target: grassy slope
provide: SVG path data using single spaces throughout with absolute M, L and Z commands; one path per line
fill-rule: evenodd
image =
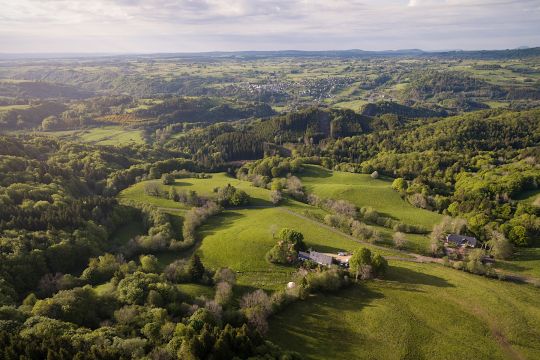
M 131 143 L 141 144 L 145 142 L 142 130 L 137 130 L 129 129 L 117 126 L 106 126 L 104 127 L 100 127 L 83 130 L 53 131 L 45 133 L 49 135 L 71 138 L 80 141 L 100 145 L 123 145 Z
M 332 295 L 319 295 L 305 302 L 296 303 L 277 315 L 271 323 L 270 339 L 280 345 L 297 350 L 310 359 L 358 359 L 363 358 L 406 359 L 433 358 L 487 359 L 516 358 L 516 351 L 528 358 L 539 358 L 540 352 L 540 290 L 534 287 L 491 280 L 435 265 L 394 262 L 386 280 L 369 282 Z
M 368 175 L 326 170 L 323 167 L 308 165 L 301 174 L 301 178 L 308 191 L 316 194 L 324 198 L 342 199 L 350 201 L 360 207 L 371 207 L 385 215 L 409 224 L 421 225 L 429 229 L 435 224 L 441 221 L 442 216 L 437 213 L 414 207 L 402 199 L 391 187 L 391 181 L 382 179 L 373 179 Z M 408 242 L 406 249 L 424 254 L 430 241 L 427 236 L 412 234 L 406 234 Z M 389 229 L 378 227 L 386 243 L 390 243 L 393 231 Z
M 391 187 L 391 181 L 380 179 L 373 179 L 368 175 L 334 171 L 330 171 L 318 166 L 311 166 L 306 166 L 305 170 L 301 175 L 302 181 L 309 191 L 314 193 L 322 197 L 348 200 L 360 207 L 369 206 L 382 213 L 406 223 L 420 225 L 430 228 L 441 220 L 442 216 L 440 214 L 417 208 L 402 200 L 397 192 L 393 191 Z
M 213 188 L 225 186 L 229 184 L 237 188 L 245 191 L 251 196 L 252 200 L 250 206 L 270 206 L 269 197 L 270 191 L 265 189 L 254 187 L 249 182 L 238 180 L 229 176 L 225 173 L 210 174 L 212 177 L 208 179 L 196 179 L 192 178 L 182 179 L 177 179 L 174 185 L 178 191 L 184 191 L 191 190 L 196 191 L 198 195 L 209 197 L 215 196 Z M 146 195 L 144 192 L 145 185 L 152 182 L 158 184 L 163 191 L 168 191 L 170 187 L 162 185 L 160 180 L 151 180 L 136 184 L 121 192 L 120 199 L 127 200 L 131 200 L 140 203 L 148 203 L 159 207 L 185 209 L 186 207 L 179 203 L 167 199 Z
M 512 273 L 516 273 L 527 276 L 527 275 L 535 277 L 540 279 L 540 248 L 518 248 L 515 253 L 513 259 L 508 261 L 497 261 L 494 266 L 499 269 L 507 271 Z
M 539 332 L 540 324 L 540 290 L 529 286 L 491 280 L 431 264 L 392 262 L 393 267 L 385 280 L 372 282 L 343 291 L 335 295 L 318 295 L 307 301 L 297 303 L 289 307 L 272 321 L 270 336 L 273 341 L 290 349 L 296 350 L 311 358 L 454 358 L 457 353 L 462 358 L 488 359 L 514 355 L 511 351 L 518 351 L 530 359 L 540 356 Z M 294 269 L 270 264 L 265 261 L 264 255 L 275 242 L 271 235 L 271 227 L 290 227 L 303 231 L 308 245 L 320 251 L 352 250 L 360 245 L 349 239 L 306 220 L 287 213 L 287 209 L 300 213 L 309 206 L 291 202 L 282 208 L 246 209 L 229 210 L 209 220 L 199 231 L 202 241 L 198 251 L 205 265 L 210 268 L 226 266 L 238 271 L 239 292 L 257 288 L 272 290 L 283 288 Z M 260 203 L 266 203 L 267 190 L 256 188 L 222 174 L 214 174 L 213 179 L 179 179 L 176 186 L 192 189 L 203 195 L 211 195 L 214 187 L 229 183 L 244 189 Z M 188 284 L 184 290 L 194 296 L 204 295 L 211 296 L 211 289 Z M 122 197 L 144 201 L 141 184 L 137 184 L 138 192 L 132 188 L 123 192 Z
M 301 231 L 304 235 L 306 244 L 319 251 L 336 252 L 340 250 L 353 250 L 361 245 L 341 235 L 335 233 L 308 221 L 291 215 L 281 208 L 269 208 L 267 209 L 255 209 L 229 210 L 218 216 L 210 219 L 208 223 L 201 228 L 202 243 L 199 249 L 199 253 L 205 265 L 212 268 L 217 268 L 226 266 L 240 272 L 239 277 L 239 285 L 262 288 L 272 290 L 284 287 L 289 280 L 293 268 L 270 264 L 264 259 L 266 252 L 277 242 L 272 238 L 271 231 L 272 226 L 277 229 L 288 227 Z

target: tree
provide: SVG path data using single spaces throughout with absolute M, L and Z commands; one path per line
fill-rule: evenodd
M 388 263 L 386 259 L 382 256 L 380 254 L 376 254 L 372 259 L 372 265 L 374 273 L 378 275 L 382 275 L 387 271 L 388 267 Z
M 139 258 L 141 264 L 141 268 L 144 272 L 149 273 L 157 273 L 159 270 L 159 263 L 157 259 L 154 255 L 141 255 Z
M 282 240 L 286 242 L 292 243 L 294 246 L 294 250 L 299 251 L 306 251 L 307 247 L 303 240 L 304 240 L 303 234 L 293 229 L 287 228 L 282 228 L 277 235 L 277 238 Z
M 401 193 L 403 193 L 406 191 L 407 187 L 407 183 L 405 179 L 403 178 L 396 178 L 392 183 L 392 185 L 391 185 L 393 189 Z
M 179 201 L 179 195 L 175 187 L 173 186 L 171 186 L 169 190 L 168 198 L 173 201 Z
M 162 174 L 161 179 L 162 184 L 165 185 L 173 185 L 175 181 L 175 179 L 174 175 L 170 173 L 165 173 L 167 174 Z
M 217 303 L 223 306 L 225 306 L 229 304 L 232 298 L 233 293 L 232 290 L 232 286 L 229 282 L 222 281 L 218 283 L 217 282 L 215 296 L 214 298 Z
M 508 239 L 501 232 L 495 231 L 491 231 L 491 239 L 487 242 L 491 249 L 491 253 L 495 258 L 500 259 L 509 259 L 513 253 L 513 249 L 512 245 Z
M 197 254 L 194 254 L 191 258 L 188 265 L 188 273 L 190 274 L 193 281 L 198 281 L 202 279 L 206 271 L 204 266 L 200 258 Z
M 407 242 L 407 240 L 404 233 L 400 232 L 395 232 L 393 235 L 393 240 L 396 247 L 396 248 L 400 249 L 404 248 Z
M 359 275 L 363 272 L 363 277 L 367 277 L 370 275 L 366 273 L 372 265 L 372 255 L 370 250 L 366 248 L 358 248 L 353 254 L 349 260 L 349 266 L 351 270 L 355 272 L 355 279 L 358 280 Z
M 37 301 L 32 310 L 33 315 L 39 315 L 66 321 L 89 327 L 96 327 L 99 323 L 99 314 L 104 310 L 101 305 L 99 298 L 91 287 L 87 286 L 83 288 L 78 288 L 71 290 L 60 291 L 51 298 Z
M 528 244 L 527 230 L 523 226 L 519 225 L 511 228 L 509 235 L 510 240 L 516 245 L 519 246 L 527 246 Z
M 232 285 L 236 284 L 236 275 L 233 270 L 232 270 L 228 268 L 222 268 L 217 271 L 216 272 L 214 276 L 214 282 L 217 283 L 222 282 L 226 282 Z
M 41 125 L 43 130 L 46 131 L 53 130 L 57 128 L 59 123 L 59 121 L 57 117 L 55 116 L 47 116 L 49 117 L 44 118 Z
M 270 193 L 270 201 L 275 205 L 279 204 L 283 198 L 283 197 L 280 191 L 278 190 L 272 190 Z
M 128 304 L 143 304 L 147 298 L 149 291 L 159 283 L 159 276 L 155 274 L 147 274 L 138 271 L 132 274 L 128 275 L 118 283 L 117 290 L 117 294 L 118 300 Z
M 266 253 L 266 260 L 272 263 L 285 264 L 289 264 L 293 262 L 297 259 L 297 252 L 295 251 L 294 244 L 288 241 L 280 240 L 275 246 Z

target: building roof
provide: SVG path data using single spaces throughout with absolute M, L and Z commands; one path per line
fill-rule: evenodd
M 333 257 L 326 254 L 316 252 L 312 251 L 311 253 L 310 251 L 310 258 L 314 261 L 320 264 L 325 265 L 331 265 L 333 262 Z
M 301 259 L 307 260 L 311 260 L 319 264 L 324 265 L 331 265 L 333 262 L 333 257 L 329 255 L 323 253 L 319 253 L 314 251 L 306 252 L 299 251 L 298 256 Z
M 477 243 L 477 239 L 474 237 L 456 234 L 448 234 L 446 238 L 447 242 L 452 243 L 459 246 L 465 246 L 476 247 Z

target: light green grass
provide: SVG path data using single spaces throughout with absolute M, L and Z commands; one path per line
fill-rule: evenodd
M 252 199 L 250 206 L 271 206 L 269 199 L 270 195 L 270 191 L 266 189 L 255 187 L 250 182 L 238 180 L 224 173 L 211 174 L 211 178 L 205 179 L 197 179 L 193 178 L 177 179 L 173 186 L 179 191 L 184 191 L 191 190 L 196 191 L 198 195 L 210 198 L 215 197 L 214 189 L 218 187 L 222 187 L 228 184 L 245 191 Z M 146 203 L 154 205 L 158 207 L 184 209 L 187 207 L 183 205 L 167 199 L 147 195 L 143 192 L 146 184 L 153 183 L 157 184 L 163 190 L 169 192 L 170 186 L 162 185 L 160 180 L 151 180 L 138 183 L 121 192 L 120 199 L 127 200 L 131 200 L 140 203 Z
M 93 143 L 99 145 L 117 145 L 131 143 L 135 143 L 139 144 L 144 143 L 141 130 L 132 130 L 113 126 L 109 127 L 94 128 L 86 131 L 80 136 L 81 141 Z
M 169 186 L 165 186 L 161 184 L 161 180 L 150 180 L 135 184 L 128 188 L 120 192 L 119 197 L 120 201 L 124 203 L 129 202 L 134 202 L 140 204 L 149 204 L 157 207 L 164 208 L 173 209 L 184 210 L 188 207 L 182 204 L 165 198 L 147 195 L 144 190 L 147 185 L 154 183 L 158 185 L 163 191 L 168 191 Z
M 368 101 L 360 99 L 357 100 L 345 101 L 334 104 L 333 107 L 344 109 L 348 109 L 352 110 L 356 112 L 360 112 L 362 108 Z
M 208 299 L 213 299 L 214 295 L 214 288 L 210 286 L 207 286 L 199 284 L 180 284 L 176 286 L 182 291 L 182 292 L 187 294 L 194 298 L 200 297 L 203 296 L 207 298 Z
M 129 129 L 118 126 L 106 126 L 104 127 L 94 128 L 83 130 L 51 131 L 46 133 L 47 135 L 63 137 L 88 143 L 99 145 L 117 145 L 142 144 L 145 142 L 142 130 Z
M 484 103 L 490 107 L 490 108 L 495 109 L 500 108 L 504 108 L 509 106 L 509 102 L 501 101 L 485 101 Z
M 355 204 L 359 207 L 371 207 L 383 214 L 391 217 L 408 224 L 420 225 L 430 229 L 435 224 L 441 221 L 442 217 L 440 214 L 417 208 L 404 201 L 391 187 L 391 181 L 382 179 L 373 179 L 370 175 L 364 174 L 358 174 L 327 170 L 318 166 L 307 165 L 301 175 L 302 183 L 307 187 L 308 191 L 324 198 L 342 199 L 347 200 Z
M 253 209 L 231 210 L 210 219 L 200 230 L 202 242 L 198 251 L 205 266 L 216 269 L 222 267 L 229 267 L 238 272 L 239 284 L 245 286 L 273 290 L 283 288 L 288 281 L 294 269 L 290 267 L 271 264 L 265 260 L 265 254 L 278 241 L 272 238 L 271 228 L 278 230 L 283 227 L 293 228 L 303 233 L 307 246 L 319 251 L 336 253 L 340 250 L 346 250 L 351 251 L 363 245 L 331 231 L 317 224 L 290 214 L 282 208 L 269 208 L 267 209 Z M 390 252 L 374 250 L 384 255 Z
M 275 316 L 271 322 L 270 339 L 285 348 L 296 350 L 309 359 L 493 359 L 518 358 L 517 352 L 525 358 L 540 358 L 540 289 L 525 285 L 520 285 L 492 280 L 431 264 L 421 264 L 393 262 L 386 280 L 372 281 L 352 287 L 333 295 L 317 295 L 309 300 L 293 304 Z
M 0 112 L 12 110 L 18 110 L 27 109 L 31 107 L 30 105 L 26 104 L 22 104 L 18 105 L 8 105 L 0 106 Z
M 540 248 L 518 248 L 515 253 L 512 260 L 504 261 L 500 260 L 495 263 L 495 267 L 502 270 L 510 273 L 514 273 L 527 276 L 531 276 L 540 279 Z

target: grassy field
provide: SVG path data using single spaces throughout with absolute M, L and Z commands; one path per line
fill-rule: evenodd
M 335 253 L 340 250 L 353 250 L 361 246 L 363 246 L 345 237 L 309 221 L 290 214 L 287 208 L 256 209 L 230 210 L 210 219 L 207 224 L 202 227 L 200 231 L 202 242 L 198 251 L 205 265 L 215 269 L 226 266 L 239 272 L 239 284 L 248 287 L 263 288 L 269 290 L 283 288 L 290 279 L 293 268 L 271 264 L 265 260 L 265 253 L 277 242 L 272 237 L 272 229 L 277 230 L 283 227 L 295 228 L 304 234 L 306 244 L 316 250 Z M 391 253 L 374 250 L 383 254 Z M 302 208 L 297 208 L 298 212 Z
M 350 109 L 357 112 L 360 112 L 362 108 L 368 101 L 359 99 L 360 100 L 355 100 L 340 102 L 333 105 L 333 107 L 344 109 Z
M 513 273 L 540 278 L 540 248 L 518 248 L 516 251 L 512 260 L 504 261 L 498 261 L 495 263 L 495 267 L 501 270 Z
M 197 179 L 193 178 L 177 179 L 174 185 L 178 191 L 185 190 L 195 190 L 200 196 L 214 197 L 214 188 L 230 184 L 247 192 L 252 198 L 250 206 L 259 207 L 271 207 L 269 200 L 269 190 L 255 187 L 250 183 L 233 178 L 225 173 L 215 173 L 208 179 Z M 157 184 L 163 191 L 168 192 L 170 186 L 162 185 L 160 180 L 151 180 L 136 184 L 120 193 L 119 198 L 124 202 L 147 203 L 163 209 L 178 209 L 180 213 L 188 209 L 185 205 L 164 198 L 146 195 L 143 188 L 150 183 Z M 356 174 L 340 173 L 333 174 L 354 175 L 355 179 L 359 176 L 366 180 L 382 186 L 381 188 L 375 187 L 379 193 L 369 195 L 371 199 L 369 203 L 358 203 L 356 198 L 349 198 L 351 193 L 355 195 L 360 192 L 371 192 L 365 180 L 360 187 L 353 187 L 352 192 L 346 191 L 339 194 L 340 198 L 345 198 L 356 203 L 360 206 L 373 206 L 378 195 L 382 192 L 394 199 L 407 210 L 415 211 L 417 213 L 440 217 L 438 214 L 415 208 L 406 203 L 391 189 L 386 181 L 376 180 Z M 425 252 L 429 243 L 428 236 L 413 234 L 406 234 L 408 242 L 406 249 L 417 252 Z M 320 211 L 310 206 L 304 206 L 294 200 L 288 200 L 283 203 L 293 210 L 301 212 L 305 210 Z M 391 245 L 393 230 L 377 226 L 384 243 Z M 327 183 L 321 182 L 314 186 L 317 194 L 327 197 L 334 197 L 333 193 L 329 195 L 323 195 Z M 323 171 L 320 167 L 310 167 L 314 172 Z M 304 183 L 306 184 L 316 182 L 316 179 Z M 312 171 L 307 171 L 303 175 L 309 175 Z M 391 204 L 387 204 L 387 208 L 392 210 Z M 337 181 L 339 177 L 331 179 Z M 311 185 L 307 187 L 312 191 Z M 374 207 L 380 211 L 379 207 Z
M 256 187 L 249 182 L 238 180 L 224 173 L 211 174 L 211 178 L 205 179 L 185 178 L 187 179 L 177 179 L 173 186 L 179 191 L 184 191 L 191 190 L 196 191 L 198 195 L 211 198 L 215 196 L 214 189 L 229 184 L 248 193 L 252 199 L 250 206 L 270 206 L 271 204 L 269 200 L 270 192 L 269 190 Z M 162 185 L 160 180 L 151 180 L 136 184 L 121 192 L 120 199 L 127 200 L 131 200 L 140 203 L 146 203 L 165 208 L 172 208 L 185 209 L 186 207 L 179 203 L 167 199 L 146 195 L 143 188 L 149 183 L 156 183 L 163 191 L 168 191 L 170 186 Z
M 295 349 L 309 359 L 488 359 L 540 358 L 540 289 L 525 285 L 520 285 L 492 280 L 436 265 L 392 262 L 390 271 L 385 280 L 368 282 L 331 295 L 319 295 L 288 307 L 271 321 L 270 340 L 286 348 Z
M 131 143 L 140 144 L 144 143 L 143 132 L 140 130 L 129 129 L 118 126 L 106 126 L 104 127 L 94 128 L 83 130 L 61 131 L 57 131 L 47 132 L 49 135 L 75 139 L 79 141 L 100 145 L 125 145 Z
M 0 106 L 0 112 L 12 110 L 18 110 L 27 109 L 31 107 L 31 105 L 23 104 L 19 104 L 21 105 L 6 105 Z
M 360 207 L 371 207 L 383 214 L 409 224 L 421 225 L 429 229 L 435 224 L 441 221 L 442 217 L 440 214 L 417 208 L 402 200 L 398 193 L 391 188 L 391 181 L 383 179 L 372 179 L 368 174 L 358 174 L 327 170 L 318 166 L 307 165 L 301 175 L 301 180 L 308 190 L 324 198 L 343 199 L 350 201 Z

